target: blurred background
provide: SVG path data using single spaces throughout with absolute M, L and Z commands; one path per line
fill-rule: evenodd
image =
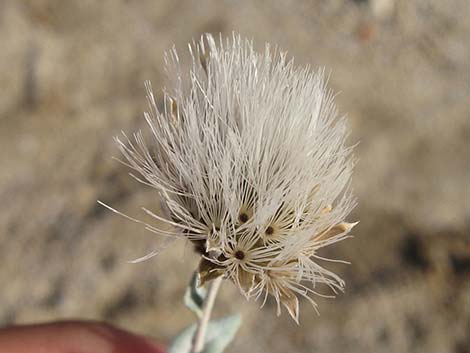
M 174 45 L 184 54 L 188 42 L 206 32 L 229 35 L 233 30 L 253 39 L 259 49 L 266 41 L 281 46 L 300 63 L 331 70 L 330 87 L 339 92 L 336 105 L 350 118 L 351 144 L 359 142 L 356 153 L 359 160 L 354 177 L 354 190 L 360 204 L 348 220 L 362 222 L 354 229 L 354 237 L 322 253 L 350 261 L 351 265 L 330 266 L 347 281 L 347 291 L 333 300 L 319 299 L 320 316 L 303 300 L 299 327 L 285 314 L 276 320 L 273 302 L 260 310 L 256 303 L 247 302 L 230 283 L 224 284 L 215 315 L 242 310 L 245 324 L 228 352 L 347 352 L 470 352 L 470 2 L 466 0 L 442 0 L 217 1 L 124 1 L 0 0 L 0 326 L 76 317 L 105 320 L 165 342 L 194 319 L 180 301 L 197 261 L 190 248 L 179 242 L 151 261 L 133 265 L 125 262 L 144 255 L 159 245 L 158 237 L 96 204 L 98 198 L 132 216 L 144 216 L 139 207 L 159 208 L 156 192 L 128 177 L 129 170 L 111 158 L 119 155 L 112 138 L 122 130 L 130 133 L 144 126 L 143 115 L 146 106 L 143 82 L 149 78 L 157 92 L 167 83 L 163 73 L 163 52 Z

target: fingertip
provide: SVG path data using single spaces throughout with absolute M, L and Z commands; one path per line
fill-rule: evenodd
M 160 344 L 148 337 L 135 334 L 105 323 L 89 321 L 66 321 L 46 324 L 20 326 L 3 329 L 0 329 L 0 352 L 19 353 L 35 353 L 39 352 L 56 353 L 64 353 L 68 352 L 85 353 L 165 353 L 165 348 Z

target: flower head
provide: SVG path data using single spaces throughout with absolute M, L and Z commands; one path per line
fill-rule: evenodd
M 338 118 L 332 94 L 326 87 L 324 72 L 296 67 L 286 54 L 266 45 L 264 52 L 259 53 L 254 50 L 252 42 L 235 35 L 231 39 L 215 41 L 212 36 L 206 35 L 197 43 L 190 45 L 193 66 L 186 71 L 180 67 L 178 55 L 174 49 L 165 56 L 166 68 L 174 86 L 164 92 L 163 109 L 158 109 L 151 87 L 147 84 L 150 112 L 145 114 L 154 142 L 149 146 L 139 132 L 133 140 L 117 141 L 130 166 L 140 173 L 143 181 L 159 191 L 164 206 L 165 216 L 151 215 L 173 226 L 173 230 L 165 230 L 150 226 L 151 230 L 168 236 L 185 238 L 193 242 L 202 256 L 199 271 L 202 282 L 221 276 L 232 281 L 247 298 L 262 298 L 263 303 L 270 294 L 278 303 L 278 313 L 283 305 L 297 322 L 298 318 L 298 296 L 306 297 L 315 306 L 312 296 L 318 284 L 325 284 L 335 292 L 343 289 L 344 283 L 338 276 L 318 264 L 323 259 L 317 253 L 319 249 L 344 239 L 354 224 L 343 222 L 355 204 L 348 188 L 353 165 L 350 148 L 345 145 L 347 130 L 344 118 Z

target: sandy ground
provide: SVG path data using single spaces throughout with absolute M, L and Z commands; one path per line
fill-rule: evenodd
M 180 300 L 197 260 L 189 247 L 179 243 L 149 262 L 131 266 L 127 261 L 155 249 L 160 239 L 97 205 L 96 199 L 103 200 L 132 215 L 141 215 L 140 207 L 157 208 L 157 193 L 129 178 L 127 169 L 110 158 L 119 154 L 111 138 L 122 130 L 130 133 L 144 125 L 142 114 L 146 108 L 143 81 L 149 78 L 157 88 L 165 84 L 162 68 L 163 52 L 174 44 L 184 52 L 187 42 L 205 32 L 229 34 L 234 30 L 254 39 L 260 48 L 266 41 L 280 45 L 296 58 L 297 63 L 331 69 L 330 86 L 338 93 L 338 109 L 348 115 L 359 160 L 353 182 L 359 205 L 350 218 L 361 221 L 352 238 L 324 253 L 350 261 L 351 265 L 333 266 L 347 281 L 347 291 L 334 300 L 319 300 L 321 316 L 302 301 L 300 327 L 284 315 L 276 319 L 272 302 L 260 310 L 255 303 L 247 303 L 230 284 L 224 285 L 217 309 L 218 315 L 241 309 L 245 324 L 228 352 L 358 352 L 439 352 L 470 353 L 470 142 L 470 2 L 466 0 L 441 0 L 219 1 L 118 1 L 4 0 L 0 2 L 0 206 L 0 325 L 75 317 L 102 319 L 166 341 L 193 319 Z

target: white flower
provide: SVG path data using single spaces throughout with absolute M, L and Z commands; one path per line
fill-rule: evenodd
M 281 305 L 285 306 L 294 319 L 298 321 L 298 296 L 306 297 L 316 307 L 312 298 L 318 284 L 325 284 L 335 292 L 343 289 L 344 283 L 338 276 L 319 265 L 316 260 L 325 260 L 317 254 L 318 249 L 344 239 L 354 224 L 343 222 L 355 204 L 348 189 L 353 165 L 350 147 L 345 146 L 347 131 L 344 118 L 338 118 L 332 94 L 325 86 L 325 76 L 322 70 L 314 72 L 308 68 L 299 68 L 283 53 L 266 45 L 263 54 L 254 51 L 252 42 L 235 35 L 231 39 L 216 41 L 207 34 L 201 41 L 190 46 L 192 65 L 188 72 L 180 68 L 178 55 L 174 49 L 165 57 L 166 68 L 174 87 L 165 91 L 163 108 L 159 110 L 150 86 L 147 84 L 150 111 L 145 116 L 153 136 L 152 144 L 148 145 L 139 132 L 133 140 L 117 141 L 130 166 L 142 175 L 142 181 L 160 191 L 166 215 L 160 216 L 147 212 L 174 227 L 171 231 L 148 226 L 152 231 L 169 236 L 189 239 L 195 243 L 203 257 L 199 269 L 202 282 L 222 275 L 236 284 L 247 298 L 273 296 L 277 302 L 279 315 Z

